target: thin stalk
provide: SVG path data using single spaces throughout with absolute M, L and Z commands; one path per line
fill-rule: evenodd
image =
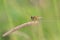
M 29 22 L 19 25 L 14 28 L 13 28 L 7 32 L 2 35 L 2 37 L 4 37 L 10 34 L 23 27 L 31 25 L 36 24 L 39 22 L 37 21 L 32 21 L 30 22 Z

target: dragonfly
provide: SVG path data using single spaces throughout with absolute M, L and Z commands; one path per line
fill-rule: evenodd
M 27 22 L 17 26 L 8 31 L 1 36 L 4 37 L 16 31 L 21 28 L 26 27 L 24 26 L 29 26 L 33 24 L 37 24 L 39 19 L 42 17 L 36 16 L 31 16 L 31 19 L 32 21 Z
M 31 20 L 34 21 L 40 20 L 38 19 L 41 17 L 38 16 L 31 16 Z

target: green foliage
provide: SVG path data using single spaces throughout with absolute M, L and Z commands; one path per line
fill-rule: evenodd
M 41 1 L 35 0 L 0 0 L 0 40 L 60 40 L 60 17 L 59 19 L 60 15 L 60 0 L 39 0 Z M 22 24 L 26 22 L 31 21 L 30 17 L 32 16 L 41 16 L 42 18 L 40 23 L 38 27 L 38 25 L 36 26 L 30 26 L 19 29 L 21 30 L 16 30 L 19 32 L 13 33 L 3 38 L 2 35 L 4 33 L 12 28 L 13 28 L 18 25 Z

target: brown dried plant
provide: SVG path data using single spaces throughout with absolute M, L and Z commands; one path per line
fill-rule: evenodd
M 10 34 L 23 27 L 28 26 L 35 24 L 38 24 L 40 22 L 38 20 L 41 18 L 37 16 L 31 16 L 32 21 L 24 23 L 15 27 L 16 28 L 13 28 L 7 32 L 2 35 L 2 37 L 4 37 Z

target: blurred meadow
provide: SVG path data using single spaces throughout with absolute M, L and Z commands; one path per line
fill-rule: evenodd
M 60 8 L 60 0 L 0 0 L 0 40 L 60 40 L 60 10 L 59 12 Z M 3 33 L 4 33 L 11 29 L 12 28 L 16 27 L 16 26 L 24 23 L 27 22 L 31 21 L 30 17 L 32 16 L 39 16 L 43 18 L 41 19 L 40 20 L 40 24 L 35 26 L 28 26 L 20 29 L 13 33 L 12 33 L 9 35 L 5 37 L 2 37 Z

